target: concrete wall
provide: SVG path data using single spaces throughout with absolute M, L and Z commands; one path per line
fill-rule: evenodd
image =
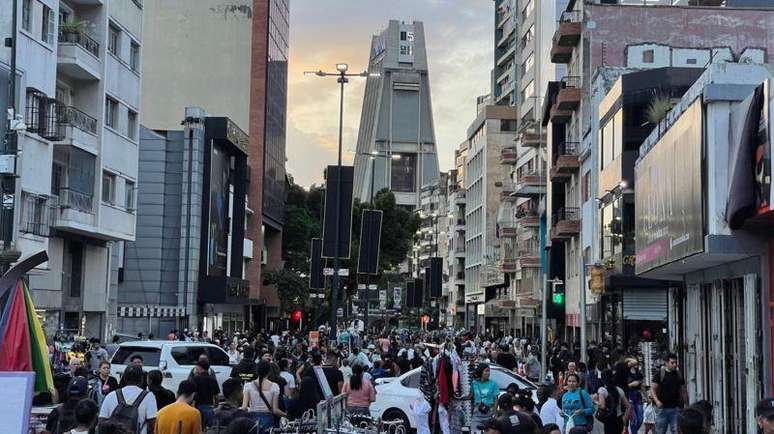
M 253 0 L 231 0 L 223 2 L 208 0 L 144 0 L 144 46 L 142 124 L 152 129 L 174 130 L 179 128 L 181 119 L 179 111 L 170 108 L 197 106 L 206 107 L 211 116 L 226 116 L 234 120 L 242 130 L 249 131 L 250 86 L 252 51 Z M 180 74 L 181 69 L 187 73 Z

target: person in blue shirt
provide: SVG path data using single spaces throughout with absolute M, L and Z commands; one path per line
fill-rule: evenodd
M 472 413 L 473 413 L 471 429 L 475 432 L 478 426 L 483 424 L 488 419 L 494 416 L 494 405 L 500 391 L 496 383 L 490 379 L 490 369 L 487 363 L 481 363 L 477 365 L 474 375 L 476 376 L 472 383 L 471 388 L 471 398 L 473 402 Z
M 590 396 L 586 390 L 579 387 L 580 383 L 578 375 L 574 373 L 569 373 L 565 379 L 566 390 L 562 397 L 562 409 L 566 423 L 571 417 L 575 426 L 580 426 L 587 427 L 593 423 L 594 405 Z

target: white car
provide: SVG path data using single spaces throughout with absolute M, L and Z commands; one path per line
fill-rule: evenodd
M 376 400 L 371 404 L 369 409 L 372 417 L 384 420 L 391 420 L 402 419 L 405 425 L 415 429 L 416 425 L 411 407 L 412 403 L 419 399 L 422 395 L 419 389 L 421 368 L 416 368 L 398 377 L 378 379 L 376 383 Z M 498 365 L 490 364 L 490 379 L 496 383 L 501 392 L 505 392 L 508 385 L 515 383 L 522 389 L 529 390 L 532 394 L 533 399 L 537 404 L 537 386 L 525 378 Z
M 219 347 L 212 344 L 197 342 L 155 340 L 153 341 L 135 341 L 121 343 L 111 359 L 111 374 L 119 380 L 124 371 L 134 355 L 140 355 L 143 360 L 143 370 L 147 372 L 156 369 L 162 371 L 164 377 L 162 386 L 176 393 L 180 383 L 188 378 L 200 355 L 204 353 L 208 356 L 210 364 L 216 375 L 219 386 L 230 376 L 231 370 L 227 353 Z

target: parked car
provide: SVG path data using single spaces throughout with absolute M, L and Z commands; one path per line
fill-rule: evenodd
M 422 396 L 419 389 L 421 368 L 417 368 L 397 377 L 380 379 L 376 381 L 376 401 L 372 403 L 369 409 L 372 417 L 384 420 L 391 420 L 402 419 L 406 427 L 416 428 L 413 411 L 411 409 L 411 404 Z M 490 377 L 497 385 L 501 392 L 505 392 L 508 385 L 512 383 L 519 385 L 520 389 L 529 390 L 532 394 L 533 399 L 537 404 L 537 386 L 525 378 L 498 365 L 490 364 Z
M 135 341 L 121 343 L 111 359 L 112 369 L 112 375 L 119 380 L 125 369 L 134 355 L 140 355 L 143 359 L 143 370 L 147 372 L 156 369 L 162 371 L 164 378 L 162 385 L 166 388 L 176 392 L 180 383 L 186 380 L 201 354 L 207 354 L 211 367 L 215 372 L 219 386 L 229 377 L 231 370 L 227 353 L 219 347 L 212 344 L 196 342 L 153 340 L 155 341 Z

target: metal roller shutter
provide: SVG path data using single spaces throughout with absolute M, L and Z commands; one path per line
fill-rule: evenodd
M 628 320 L 666 321 L 668 318 L 668 292 L 664 289 L 643 289 L 639 290 L 623 290 L 623 319 Z

